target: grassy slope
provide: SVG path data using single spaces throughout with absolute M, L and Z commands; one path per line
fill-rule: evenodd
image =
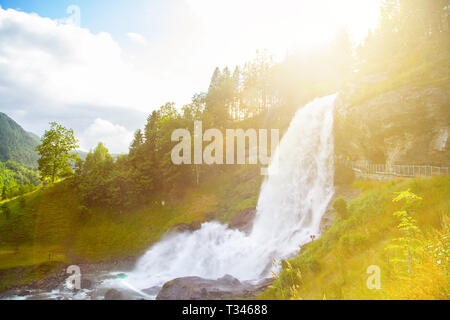
M 388 266 L 385 248 L 392 239 L 399 236 L 397 229 L 398 219 L 393 216 L 393 212 L 399 209 L 400 204 L 391 202 L 396 193 L 409 189 L 424 199 L 413 214 L 423 232 L 427 232 L 440 227 L 441 216 L 450 215 L 450 176 L 426 179 L 400 180 L 379 183 L 358 181 L 355 186 L 364 189 L 362 195 L 349 203 L 350 216 L 346 219 L 337 219 L 332 228 L 319 239 L 303 247 L 299 255 L 290 261 L 291 269 L 285 264 L 279 279 L 275 281 L 274 286 L 258 297 L 264 299 L 279 299 L 289 297 L 290 288 L 294 285 L 299 285 L 298 289 L 294 290 L 296 298 L 309 299 L 372 299 L 435 298 L 441 294 L 449 294 L 450 282 L 449 277 L 435 276 L 428 272 L 429 279 L 421 279 L 422 284 L 415 287 L 411 279 L 399 280 L 392 267 Z M 369 290 L 366 285 L 367 278 L 366 269 L 372 265 L 378 265 L 381 269 L 381 290 Z M 297 275 L 298 270 L 301 274 L 301 279 Z
M 95 263 L 101 261 L 106 261 L 140 255 L 153 243 L 159 240 L 172 226 L 182 223 L 188 224 L 206 221 L 209 213 L 215 213 L 216 219 L 226 223 L 239 211 L 256 206 L 261 180 L 257 166 L 237 166 L 227 169 L 221 174 L 204 181 L 198 188 L 188 189 L 182 199 L 178 199 L 175 203 L 164 205 L 155 204 L 124 212 L 119 212 L 104 208 L 92 208 L 89 213 L 82 213 L 78 196 L 70 186 L 70 181 L 62 182 L 26 195 L 24 205 L 17 199 L 8 202 L 12 212 L 9 217 L 0 215 L 0 271 L 17 267 L 45 265 L 49 270 L 57 262 L 71 263 L 79 261 Z M 14 277 L 10 279 L 0 277 L 0 289 L 39 278 L 40 274 L 24 279 Z

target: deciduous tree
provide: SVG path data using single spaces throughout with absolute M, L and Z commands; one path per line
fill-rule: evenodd
M 42 178 L 50 178 L 51 183 L 55 183 L 55 180 L 70 169 L 71 161 L 75 162 L 79 156 L 74 152 L 78 147 L 78 141 L 76 140 L 72 129 L 68 129 L 53 121 L 50 125 L 50 130 L 46 131 L 44 135 L 41 139 L 41 144 L 36 149 L 40 155 L 38 162 Z

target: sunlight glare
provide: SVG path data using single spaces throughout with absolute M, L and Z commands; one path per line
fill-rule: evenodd
M 226 45 L 228 39 L 232 38 L 234 47 L 240 47 L 239 52 L 251 51 L 253 54 L 256 49 L 266 49 L 280 58 L 284 56 L 287 50 L 307 50 L 325 42 L 331 41 L 335 35 L 342 27 L 347 26 L 353 40 L 356 44 L 363 40 L 369 29 L 374 28 L 378 22 L 380 0 L 347 0 L 337 1 L 333 0 L 299 1 L 281 0 L 277 1 L 269 0 L 253 0 L 245 1 L 231 0 L 227 1 L 211 0 L 186 0 L 189 6 L 203 24 L 206 32 L 221 40 L 217 45 Z

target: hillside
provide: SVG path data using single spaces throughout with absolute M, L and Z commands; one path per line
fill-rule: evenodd
M 12 286 L 31 282 L 42 278 L 41 267 L 50 272 L 64 263 L 94 263 L 115 261 L 128 258 L 135 259 L 146 251 L 151 244 L 161 239 L 165 233 L 177 230 L 194 230 L 200 228 L 201 222 L 212 220 L 230 222 L 236 214 L 255 208 L 261 180 L 257 166 L 239 166 L 217 175 L 211 176 L 198 187 L 186 189 L 183 196 L 174 200 L 166 199 L 164 204 L 154 201 L 129 210 L 125 214 L 122 210 L 101 206 L 87 208 L 81 205 L 79 194 L 73 192 L 73 183 L 71 179 L 40 189 L 21 198 L 4 203 L 8 209 L 7 215 L 3 206 L 0 216 L 0 291 Z M 17 269 L 31 268 L 26 276 Z
M 24 165 L 35 167 L 37 166 L 38 153 L 34 150 L 39 143 L 39 138 L 35 135 L 26 131 L 17 123 L 5 114 L 0 112 L 0 161 L 4 162 L 11 160 Z
M 333 300 L 348 299 L 449 299 L 448 254 L 449 221 L 450 203 L 448 196 L 450 192 L 450 176 L 425 179 L 401 180 L 385 182 L 358 181 L 353 186 L 364 190 L 361 196 L 349 202 L 345 215 L 339 216 L 330 230 L 319 239 L 302 247 L 300 254 L 288 262 L 283 262 L 283 270 L 271 288 L 258 297 L 264 299 L 329 299 Z M 418 240 L 425 248 L 434 248 L 432 256 L 428 255 L 427 249 L 423 251 L 417 250 L 412 263 L 412 276 L 408 276 L 407 263 L 402 252 L 394 249 L 387 250 L 394 238 L 402 236 L 397 226 L 401 221 L 393 213 L 405 208 L 405 201 L 395 202 L 391 201 L 398 193 L 409 189 L 423 199 L 408 207 L 408 212 L 417 222 L 420 233 Z M 366 272 L 370 266 L 378 266 L 381 271 L 381 289 L 371 290 L 367 287 L 366 282 L 369 276 Z

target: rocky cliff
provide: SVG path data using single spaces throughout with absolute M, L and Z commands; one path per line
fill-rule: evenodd
M 375 95 L 357 103 L 353 103 L 355 94 L 358 89 L 348 90 L 341 93 L 335 110 L 335 148 L 337 157 L 345 159 L 349 157 L 353 160 L 370 160 L 374 163 L 401 164 L 430 164 L 438 166 L 450 166 L 450 83 L 447 82 L 438 86 L 419 87 L 407 86 Z

